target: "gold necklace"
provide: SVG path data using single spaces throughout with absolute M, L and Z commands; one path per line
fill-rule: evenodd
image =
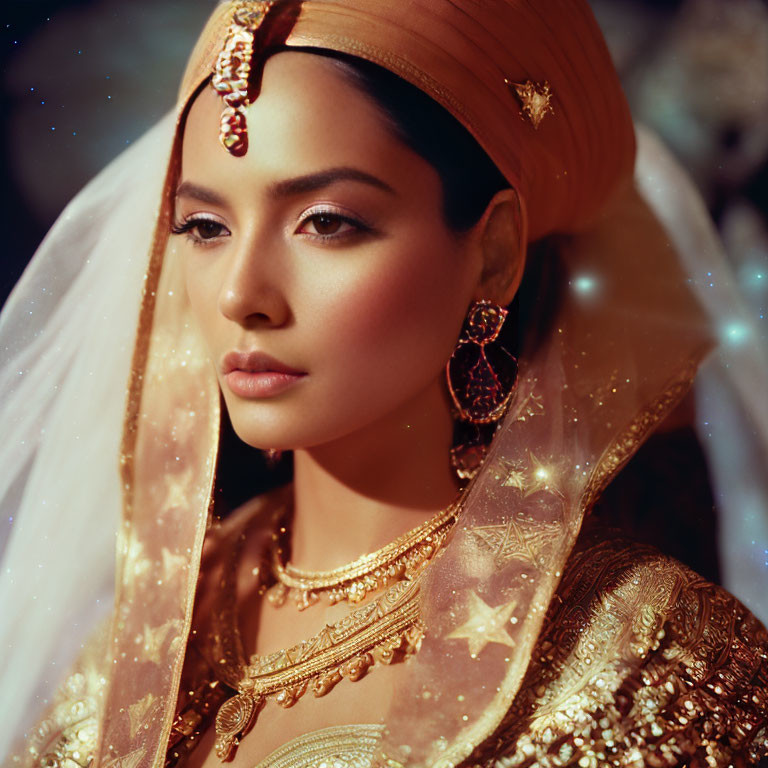
M 342 679 L 357 682 L 376 664 L 390 664 L 418 652 L 424 633 L 419 604 L 420 578 L 423 568 L 444 541 L 458 516 L 466 491 L 450 507 L 372 555 L 367 555 L 344 568 L 329 573 L 344 573 L 341 585 L 371 575 L 378 581 L 377 568 L 392 567 L 393 578 L 400 578 L 375 600 L 354 609 L 340 621 L 325 627 L 314 636 L 292 647 L 263 656 L 253 655 L 249 664 L 245 662 L 237 618 L 236 572 L 247 530 L 239 535 L 220 584 L 221 610 L 214 613 L 211 635 L 218 678 L 236 693 L 220 705 L 215 720 L 217 757 L 223 761 L 231 759 L 241 740 L 253 726 L 261 708 L 271 699 L 284 708 L 291 707 L 310 690 L 315 697 L 326 696 Z M 401 568 L 397 561 L 405 557 L 408 565 Z M 279 510 L 274 519 L 279 520 L 286 512 Z M 313 582 L 312 589 L 328 589 Z M 312 577 L 327 578 L 327 574 L 311 574 Z
M 316 603 L 322 594 L 326 594 L 331 605 L 344 600 L 358 604 L 370 593 L 376 591 L 391 581 L 403 578 L 411 579 L 418 573 L 440 548 L 457 518 L 463 494 L 459 499 L 433 517 L 377 551 L 362 556 L 351 563 L 333 570 L 321 572 L 305 571 L 283 561 L 284 551 L 279 534 L 274 537 L 275 545 L 272 550 L 272 571 L 277 583 L 267 591 L 268 600 L 274 607 L 281 607 L 290 596 L 301 611 Z
M 243 737 L 253 725 L 261 707 L 271 698 L 284 708 L 292 707 L 309 689 L 317 697 L 322 697 L 344 678 L 356 683 L 377 663 L 390 664 L 398 658 L 408 657 L 418 650 L 424 633 L 418 604 L 419 580 L 399 581 L 373 602 L 354 610 L 342 620 L 326 627 L 311 638 L 291 648 L 260 657 L 252 656 L 250 664 L 244 667 L 239 681 L 226 681 L 238 693 L 222 704 L 216 717 L 216 754 L 222 762 L 230 759 Z

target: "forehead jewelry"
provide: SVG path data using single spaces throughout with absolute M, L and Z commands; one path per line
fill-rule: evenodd
M 548 82 L 536 83 L 528 79 L 525 83 L 515 83 L 505 78 L 506 85 L 510 88 L 520 101 L 522 108 L 520 113 L 521 117 L 526 118 L 532 123 L 533 127 L 537 129 L 547 113 L 555 114 L 551 103 L 552 93 Z
M 248 143 L 246 116 L 246 109 L 249 105 L 248 91 L 254 48 L 255 36 L 269 12 L 275 4 L 275 0 L 264 0 L 260 2 L 239 2 L 235 8 L 224 47 L 218 57 L 211 82 L 212 86 L 223 99 L 226 105 L 221 118 L 219 139 L 224 148 L 237 157 L 247 153 Z

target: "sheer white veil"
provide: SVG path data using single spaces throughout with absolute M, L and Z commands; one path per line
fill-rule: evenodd
M 120 487 L 118 460 L 127 382 L 147 258 L 174 126 L 169 116 L 108 167 L 70 203 L 41 246 L 0 316 L 0 464 L 3 468 L 0 478 L 0 648 L 0 754 L 4 754 L 42 711 L 50 694 L 101 617 L 109 615 L 113 597 L 115 535 L 120 522 Z M 765 553 L 768 548 L 768 482 L 765 459 L 768 454 L 768 363 L 744 312 L 736 284 L 699 196 L 659 142 L 641 131 L 637 177 L 640 188 L 674 240 L 702 300 L 724 333 L 723 342 L 699 379 L 700 432 L 709 456 L 720 514 L 720 536 L 726 585 L 764 621 L 768 620 Z
M 70 202 L 41 245 L 0 314 L 0 570 L 0 756 L 4 754 L 46 706 L 47 700 L 99 620 L 109 615 L 113 604 L 115 548 L 121 502 L 118 460 L 128 376 L 146 265 L 175 123 L 170 115 L 107 167 Z
M 640 130 L 636 178 L 638 186 L 671 237 L 697 295 L 708 312 L 719 335 L 719 345 L 699 373 L 695 382 L 697 431 L 707 457 L 718 516 L 718 541 L 723 585 L 746 604 L 762 622 L 768 624 L 768 352 L 751 317 L 737 281 L 704 203 L 691 181 L 667 149 L 652 133 Z

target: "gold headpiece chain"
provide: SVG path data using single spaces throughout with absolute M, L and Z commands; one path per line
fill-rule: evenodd
M 226 105 L 221 118 L 220 141 L 226 150 L 236 156 L 243 156 L 248 150 L 248 137 L 246 119 L 246 109 L 249 105 L 249 86 L 256 33 L 275 4 L 275 0 L 265 0 L 259 3 L 249 2 L 239 3 L 235 8 L 224 47 L 218 57 L 211 82 L 212 86 L 223 99 Z

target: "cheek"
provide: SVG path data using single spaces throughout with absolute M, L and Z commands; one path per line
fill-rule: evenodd
M 459 334 L 469 293 L 460 259 L 455 253 L 412 246 L 389 251 L 389 258 L 373 259 L 376 264 L 383 265 L 360 274 L 334 291 L 329 291 L 322 314 L 326 319 L 324 332 L 330 348 L 329 352 L 337 361 L 343 361 L 347 373 L 354 373 L 353 381 L 366 383 L 365 389 L 370 392 L 385 389 L 393 395 L 407 396 L 407 391 L 428 385 L 441 373 Z
M 210 267 L 200 263 L 194 254 L 185 254 L 182 260 L 187 297 L 191 311 L 203 340 L 213 356 L 217 353 L 215 346 L 215 331 L 219 314 L 218 309 L 218 278 Z

